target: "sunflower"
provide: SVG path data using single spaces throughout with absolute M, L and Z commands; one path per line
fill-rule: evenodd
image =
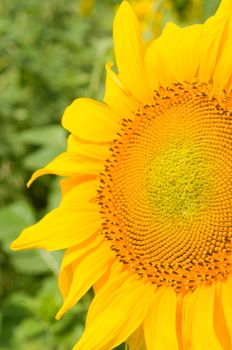
M 60 206 L 34 225 L 25 229 L 12 245 L 13 250 L 37 248 L 51 250 L 66 249 L 59 276 L 59 285 L 64 301 L 56 317 L 58 319 L 76 303 L 94 285 L 95 295 L 88 312 L 85 331 L 73 350 L 108 350 L 126 341 L 131 349 L 166 350 L 232 350 L 232 130 L 232 0 L 222 0 L 217 13 L 203 24 L 181 28 L 171 23 L 167 24 L 160 37 L 145 49 L 142 44 L 139 24 L 128 2 L 123 0 L 114 20 L 114 37 L 115 53 L 118 72 L 113 71 L 111 63 L 106 65 L 106 90 L 103 104 L 84 97 L 76 100 L 64 112 L 63 125 L 70 133 L 67 150 L 43 168 L 34 173 L 29 184 L 43 174 L 54 174 L 65 177 L 61 182 L 62 198 Z

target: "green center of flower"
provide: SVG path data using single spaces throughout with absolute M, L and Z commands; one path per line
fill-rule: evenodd
M 152 161 L 148 169 L 147 182 L 147 188 L 150 201 L 155 208 L 159 211 L 161 215 L 167 215 L 171 218 L 180 220 L 191 217 L 197 214 L 204 204 L 206 196 L 209 194 L 211 181 L 211 175 L 207 164 L 197 147 L 190 143 L 188 143 L 184 140 L 178 139 L 167 148 L 159 152 Z

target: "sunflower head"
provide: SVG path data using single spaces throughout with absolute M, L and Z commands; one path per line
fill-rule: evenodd
M 152 103 L 144 105 L 136 111 L 133 119 L 122 119 L 121 130 L 110 149 L 111 153 L 106 162 L 105 170 L 100 179 L 102 183 L 98 197 L 103 215 L 103 231 L 106 238 L 111 241 L 113 248 L 123 262 L 140 276 L 159 286 L 171 286 L 178 292 L 193 289 L 202 284 L 211 284 L 213 280 L 223 279 L 230 270 L 230 261 L 231 243 L 231 222 L 225 207 L 230 207 L 231 187 L 228 182 L 225 189 L 225 182 L 231 178 L 231 167 L 228 147 L 232 127 L 231 122 L 232 111 L 230 98 L 220 89 L 216 89 L 210 84 L 194 81 L 190 83 L 175 83 L 166 88 L 155 89 Z M 227 224 L 222 233 L 220 227 L 222 220 Z M 224 200 L 219 200 L 223 194 Z
M 63 199 L 60 206 L 35 225 L 24 230 L 20 236 L 12 245 L 12 249 L 44 248 L 49 250 L 66 249 L 58 282 L 65 302 L 57 315 L 58 319 L 70 308 L 94 285 L 96 294 L 88 312 L 85 331 L 74 350 L 110 349 L 125 341 L 130 344 L 130 349 L 170 349 L 174 350 L 197 349 L 231 350 L 232 320 L 231 314 L 232 268 L 232 67 L 232 3 L 228 0 L 223 0 L 216 14 L 203 24 L 180 28 L 169 22 L 159 38 L 153 41 L 149 47 L 144 48 L 138 22 L 128 2 L 123 1 L 117 13 L 114 24 L 114 42 L 118 73 L 113 72 L 109 63 L 106 67 L 106 90 L 103 104 L 86 98 L 75 100 L 65 111 L 62 124 L 70 133 L 67 150 L 42 169 L 36 171 L 29 183 L 41 175 L 52 173 L 65 177 L 61 183 Z

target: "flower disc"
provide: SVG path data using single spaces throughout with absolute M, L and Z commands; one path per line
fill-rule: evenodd
M 123 119 L 119 138 L 114 140 L 109 157 L 106 162 L 105 171 L 101 176 L 101 186 L 98 199 L 102 209 L 103 221 L 102 230 L 106 238 L 112 242 L 112 248 L 120 259 L 139 275 L 158 285 L 173 286 L 175 290 L 184 292 L 203 284 L 210 284 L 215 280 L 224 279 L 231 270 L 232 199 L 232 148 L 231 101 L 222 90 L 216 90 L 209 84 L 195 82 L 191 84 L 177 84 L 154 92 L 154 104 L 144 106 L 136 112 L 133 119 Z

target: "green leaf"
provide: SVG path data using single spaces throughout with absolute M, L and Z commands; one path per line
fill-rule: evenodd
M 33 224 L 35 220 L 34 210 L 33 210 L 31 205 L 25 201 L 19 201 L 14 203 L 13 203 L 0 210 L 0 239 L 3 243 L 3 246 L 8 247 L 11 241 L 16 238 L 20 231 L 26 226 Z
M 210 16 L 214 15 L 214 14 L 220 3 L 220 0 L 205 0 L 207 1 L 202 1 L 203 11 L 203 19 L 205 20 Z
M 30 317 L 31 318 L 27 318 L 21 322 L 17 328 L 16 328 L 14 336 L 15 340 L 15 342 L 19 342 L 17 343 L 23 342 L 27 339 L 29 339 L 37 336 L 44 332 L 46 330 L 47 324 L 38 319 Z
M 35 251 L 17 252 L 9 251 L 9 246 L 12 241 L 16 238 L 25 227 L 31 225 L 35 222 L 35 217 L 34 212 L 31 206 L 26 202 L 20 201 L 9 205 L 0 211 L 0 239 L 3 248 L 10 258 L 11 263 L 15 269 L 19 273 L 35 275 L 47 273 L 50 271 L 54 272 L 56 274 L 58 273 L 59 267 L 55 254 L 49 252 Z
M 11 252 L 10 255 L 11 264 L 14 266 L 15 270 L 19 273 L 33 275 L 38 275 L 47 273 L 51 271 L 51 269 L 49 265 L 41 256 L 38 251 L 26 251 L 24 252 Z M 49 251 L 47 254 L 50 255 Z
M 49 126 L 39 127 L 31 129 L 26 130 L 22 132 L 18 135 L 19 140 L 31 145 L 40 145 L 38 146 L 47 145 L 54 145 L 63 147 L 66 143 L 66 132 L 62 129 L 61 125 L 51 125 Z
M 59 203 L 60 205 L 61 199 L 61 195 L 60 182 L 60 178 L 55 178 L 53 182 L 52 181 L 50 191 L 48 197 L 47 211 L 50 211 L 57 207 L 58 207 Z
M 32 171 L 33 171 L 39 168 L 43 167 L 53 159 L 59 154 L 64 151 L 63 147 L 62 147 L 58 145 L 51 145 L 53 146 L 48 146 L 41 148 L 38 150 L 31 153 L 27 156 L 25 157 L 23 161 L 23 165 L 28 169 Z

